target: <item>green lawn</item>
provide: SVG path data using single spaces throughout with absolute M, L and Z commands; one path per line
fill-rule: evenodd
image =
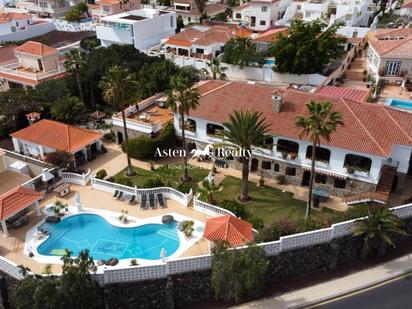
M 134 170 L 137 171 L 138 175 L 134 177 L 130 178 L 134 184 L 139 188 L 143 187 L 145 182 L 149 179 L 158 177 L 165 183 L 166 183 L 165 179 L 158 174 L 157 170 L 153 171 L 143 169 L 135 167 L 134 166 Z M 209 170 L 190 165 L 189 166 L 189 175 L 193 179 L 187 184 L 195 190 L 197 189 L 197 184 L 201 181 L 203 181 L 208 174 Z M 176 188 L 181 184 L 181 178 L 183 174 L 183 165 L 172 165 L 167 167 L 169 168 L 175 170 L 171 172 L 171 187 Z M 124 176 L 127 168 L 124 168 L 121 172 L 117 173 L 114 177 L 116 181 Z
M 252 201 L 244 204 L 246 209 L 250 214 L 263 220 L 265 226 L 269 225 L 276 219 L 288 218 L 294 221 L 298 221 L 303 219 L 305 215 L 306 205 L 305 201 L 294 199 L 292 193 L 288 192 L 282 192 L 281 190 L 269 187 L 261 188 L 257 187 L 255 183 L 249 181 L 250 196 L 252 197 Z M 213 196 L 217 203 L 217 205 L 221 204 L 223 200 L 235 200 L 240 192 L 241 179 L 229 176 L 222 181 L 223 190 L 216 193 Z M 343 215 L 329 209 L 325 209 L 321 211 L 312 210 L 313 218 L 335 222 L 337 221 L 341 221 Z

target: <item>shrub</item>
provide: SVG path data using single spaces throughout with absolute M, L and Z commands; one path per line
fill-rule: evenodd
M 239 203 L 235 201 L 229 200 L 224 200 L 221 205 L 221 207 L 230 211 L 236 215 L 237 217 L 246 218 L 247 216 L 247 214 L 244 205 Z
M 133 186 L 133 183 L 131 179 L 125 176 L 121 176 L 116 179 L 116 183 L 131 187 Z
M 160 150 L 173 147 L 175 143 L 175 134 L 173 125 L 168 124 L 163 130 L 159 136 L 154 138 L 149 137 L 145 135 L 142 135 L 136 138 L 129 140 L 129 152 L 131 157 L 138 159 L 147 159 L 154 158 L 158 147 Z M 123 152 L 125 152 L 125 146 L 123 143 L 122 148 Z
M 264 227 L 264 223 L 262 219 L 255 216 L 251 216 L 246 220 L 254 226 L 252 227 L 259 230 L 262 229 Z
M 48 153 L 46 155 L 45 161 L 50 164 L 57 166 L 62 169 L 67 169 L 70 167 L 72 160 L 73 162 L 73 157 L 70 153 L 63 151 L 58 151 L 54 152 Z
M 103 135 L 103 139 L 107 141 L 113 141 L 115 137 L 113 132 L 108 132 L 110 133 L 106 133 Z
M 163 187 L 164 185 L 164 183 L 158 178 L 149 178 L 143 183 L 142 187 L 144 188 L 148 188 Z
M 192 188 L 190 184 L 186 183 L 183 183 L 183 182 L 178 185 L 177 190 L 178 190 L 184 193 L 189 193 L 191 189 Z
M 285 175 L 281 174 L 282 175 L 278 175 L 276 178 L 278 183 L 279 184 L 281 185 L 286 184 L 286 179 Z
M 103 179 L 108 175 L 105 169 L 103 169 L 99 170 L 96 174 L 96 178 L 99 179 Z
M 295 222 L 288 220 L 290 219 L 281 219 L 279 220 L 275 220 L 270 226 L 265 228 L 260 231 L 256 238 L 256 242 L 261 242 L 276 241 L 282 236 L 293 234 L 298 232 L 298 227 Z

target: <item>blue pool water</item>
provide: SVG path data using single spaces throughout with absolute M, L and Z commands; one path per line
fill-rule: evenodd
M 404 109 L 412 109 L 412 101 L 400 99 L 394 98 L 387 100 L 387 104 L 392 107 Z
M 166 251 L 166 256 L 170 256 L 178 249 L 179 245 L 178 226 L 176 222 L 169 225 L 159 224 L 148 224 L 131 228 L 116 227 L 107 222 L 103 217 L 93 214 L 79 214 L 67 218 L 56 224 L 43 223 L 42 228 L 50 232 L 50 237 L 37 248 L 39 254 L 51 256 L 62 256 L 65 248 L 71 250 L 76 257 L 80 251 L 84 249 L 89 249 L 91 256 L 95 259 L 103 259 L 116 258 L 120 259 L 137 258 L 151 260 L 155 260 L 160 259 L 160 252 L 163 247 Z
M 269 58 L 265 59 L 265 64 L 272 65 L 272 66 L 275 65 L 275 59 L 273 58 Z

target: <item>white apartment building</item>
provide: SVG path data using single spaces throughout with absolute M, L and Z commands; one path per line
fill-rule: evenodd
M 287 7 L 287 6 L 291 4 L 292 0 L 252 0 L 246 4 L 238 7 L 233 8 L 232 20 L 240 23 L 245 26 L 246 26 L 255 31 L 265 31 L 271 27 L 275 22 L 281 18 Z
M 103 46 L 109 46 L 113 44 L 133 44 L 138 49 L 143 51 L 160 44 L 161 40 L 174 35 L 176 28 L 176 13 L 168 11 L 144 8 L 144 9 L 130 11 L 105 17 L 101 19 L 101 25 L 96 26 L 96 32 L 97 38 L 101 40 Z
M 75 6 L 79 3 L 84 1 L 80 0 L 35 0 L 31 2 L 27 1 L 27 2 L 16 2 L 16 8 L 25 10 L 31 13 L 37 14 L 41 17 L 54 17 L 52 18 L 63 16 Z

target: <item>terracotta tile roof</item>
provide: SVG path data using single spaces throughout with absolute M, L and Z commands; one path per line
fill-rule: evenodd
M 194 45 L 198 45 L 209 46 L 218 43 L 225 43 L 232 38 L 236 36 L 240 28 L 231 28 L 227 26 L 214 25 L 212 26 L 193 26 L 184 30 L 168 39 L 164 44 L 171 45 L 183 46 L 188 47 Z M 241 32 L 242 35 L 248 32 Z
M 412 146 L 412 114 L 395 110 L 383 105 L 356 102 L 346 99 L 314 93 L 303 92 L 290 89 L 278 89 L 283 95 L 284 102 L 280 113 L 272 112 L 271 95 L 277 88 L 270 86 L 255 84 L 255 85 L 243 82 L 231 82 L 215 80 L 199 84 L 198 88 L 201 95 L 198 108 L 190 112 L 192 117 L 219 122 L 228 121 L 228 116 L 236 110 L 246 109 L 261 112 L 269 124 L 269 130 L 273 135 L 299 139 L 300 129 L 296 128 L 294 119 L 298 115 L 307 115 L 306 104 L 312 100 L 319 101 L 328 101 L 332 102 L 334 110 L 339 111 L 342 115 L 345 125 L 332 134 L 330 141 L 322 141 L 323 144 L 343 149 L 385 157 L 390 157 L 393 145 L 398 144 Z
M 352 88 L 344 87 L 326 86 L 322 86 L 316 90 L 316 93 L 324 95 L 347 99 L 358 102 L 366 102 L 366 100 L 370 92 L 369 90 L 356 89 Z
M 40 42 L 28 41 L 14 50 L 17 52 L 21 52 L 35 55 L 40 56 L 44 56 L 54 54 L 58 52 L 57 49 L 54 48 L 41 43 Z
M 52 148 L 62 151 L 75 152 L 101 138 L 101 134 L 97 132 L 51 120 L 43 119 L 36 123 L 16 132 L 10 134 L 12 137 L 24 140 Z
M 225 215 L 227 216 L 223 216 L 210 219 L 207 220 L 203 236 L 209 240 L 215 241 L 220 240 L 226 241 L 233 247 L 242 245 L 248 242 L 253 240 L 252 224 L 230 215 Z
M 412 0 L 409 0 L 405 1 L 401 7 L 402 8 L 412 8 Z
M 384 55 L 389 57 L 393 57 L 412 58 L 412 53 L 410 52 L 412 47 L 412 29 L 408 28 L 402 28 L 400 29 L 384 29 L 377 32 L 374 37 L 369 40 L 369 43 L 373 48 L 380 56 Z
M 19 187 L 7 192 L 0 196 L 0 221 L 8 218 L 22 210 L 30 206 L 36 202 L 43 198 L 43 194 L 39 192 L 34 191 L 24 187 Z
M 12 12 L 8 13 L 4 13 L 0 14 L 0 24 L 9 22 L 13 20 L 15 20 L 31 18 L 32 17 L 28 14 L 22 13 L 17 13 Z
M 11 45 L 7 45 L 2 47 L 0 47 L 0 64 L 7 63 L 11 63 L 16 61 L 18 59 L 15 57 L 14 50 L 17 46 L 12 44 Z
M 275 41 L 279 33 L 280 34 L 286 37 L 288 34 L 288 28 L 274 28 L 276 29 L 271 29 L 260 34 L 253 40 L 256 42 L 263 42 L 270 43 Z
M 121 1 L 117 0 L 100 0 L 96 2 L 98 3 L 96 4 L 102 4 L 106 5 L 111 4 L 117 4 Z

